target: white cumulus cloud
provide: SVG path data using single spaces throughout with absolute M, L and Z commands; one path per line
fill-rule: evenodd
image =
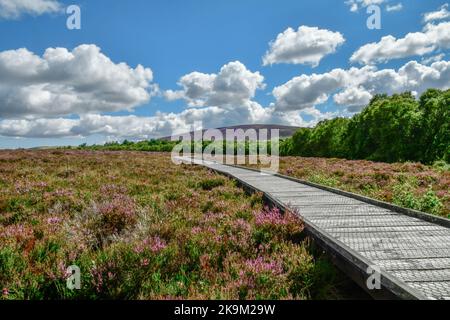
M 342 45 L 345 41 L 344 37 L 341 33 L 315 27 L 300 26 L 297 31 L 291 28 L 286 29 L 285 31 L 277 36 L 276 40 L 270 43 L 270 48 L 263 58 L 263 65 L 269 65 L 281 63 L 300 64 L 310 65 L 316 67 L 324 57 L 335 52 L 338 46 Z
M 217 74 L 208 74 L 197 72 L 193 72 L 182 77 L 178 83 L 183 89 L 178 91 L 169 90 L 164 92 L 164 96 L 169 100 L 183 99 L 187 101 L 189 106 L 195 106 L 199 107 L 204 106 L 218 106 L 223 108 L 234 107 L 249 103 L 256 93 L 256 90 L 265 88 L 264 77 L 258 72 L 251 72 L 240 61 L 234 61 L 223 66 Z
M 304 110 L 304 114 L 308 114 L 314 118 L 311 122 L 303 121 L 301 114 L 297 112 L 285 113 L 276 112 L 270 108 L 266 108 L 264 117 L 254 121 L 245 118 L 237 112 L 216 107 L 207 107 L 203 108 L 191 108 L 179 113 L 158 113 L 154 116 L 148 117 L 139 117 L 134 115 L 126 116 L 112 116 L 93 114 L 83 116 L 78 119 L 67 119 L 63 118 L 51 119 L 36 119 L 32 120 L 20 119 L 14 119 L 0 120 L 0 136 L 28 138 L 68 138 L 85 137 L 96 135 L 108 137 L 113 140 L 128 139 L 148 139 L 185 133 L 193 130 L 192 126 L 196 121 L 201 121 L 205 128 L 215 128 L 232 125 L 255 123 L 271 123 L 288 124 L 300 126 L 310 126 L 326 118 L 330 118 L 334 115 L 327 113 L 321 113 L 313 108 Z
M 373 95 L 380 93 L 392 94 L 407 91 L 413 91 L 419 94 L 429 88 L 448 89 L 450 85 L 450 61 L 444 61 L 434 62 L 430 67 L 414 61 L 410 61 L 398 70 L 390 69 L 379 70 L 372 66 L 366 66 L 362 68 L 336 69 L 324 74 L 301 75 L 274 89 L 273 94 L 276 100 L 273 106 L 275 110 L 286 111 L 292 111 L 313 108 L 328 101 L 332 96 L 335 103 L 348 108 L 352 112 L 358 111 L 369 102 Z
M 450 18 L 450 13 L 448 10 L 448 3 L 447 3 L 443 5 L 442 5 L 438 11 L 429 12 L 424 14 L 424 18 L 423 19 L 424 23 L 427 23 L 439 20 L 444 20 Z
M 380 5 L 388 1 L 386 0 L 349 0 L 345 2 L 350 8 L 351 13 L 352 12 L 356 12 L 361 8 L 367 7 L 371 5 Z
M 62 5 L 56 0 L 0 0 L 0 18 L 7 19 L 16 19 L 20 17 L 25 14 L 36 15 L 40 15 L 48 13 L 54 13 L 62 11 Z
M 380 41 L 364 45 L 353 54 L 350 61 L 354 63 L 369 64 L 384 62 L 394 59 L 404 58 L 414 56 L 421 56 L 432 52 L 438 49 L 446 49 L 450 48 L 450 22 L 443 22 L 437 25 L 431 24 L 427 24 L 421 32 L 408 33 L 405 37 L 398 39 L 391 35 L 383 37 Z
M 401 11 L 403 8 L 403 4 L 401 3 L 399 3 L 395 5 L 386 5 L 386 11 L 388 12 L 392 12 Z
M 81 45 L 70 51 L 64 48 L 48 48 L 41 57 L 25 49 L 12 50 L 0 52 L 0 118 L 24 118 L 44 116 L 48 117 L 101 112 L 112 112 L 122 110 L 131 110 L 135 107 L 147 102 L 156 89 L 155 85 L 151 83 L 153 76 L 151 69 L 139 65 L 134 69 L 123 63 L 114 63 L 94 45 Z
M 432 63 L 440 61 L 444 59 L 445 55 L 446 54 L 442 53 L 437 55 L 432 56 L 422 59 L 421 63 L 425 65 L 432 64 Z
M 263 107 L 253 99 L 257 90 L 265 88 L 264 79 L 258 72 L 249 71 L 241 62 L 230 62 L 222 67 L 218 73 L 210 74 L 194 72 L 182 77 L 179 82 L 183 90 L 163 92 L 167 99 L 184 99 L 189 105 L 186 109 L 178 113 L 169 113 L 159 112 L 150 117 L 105 115 L 92 113 L 82 114 L 76 119 L 67 119 L 62 117 L 55 119 L 8 119 L 0 120 L 0 136 L 31 138 L 36 137 L 46 138 L 71 137 L 85 137 L 95 135 L 109 137 L 114 140 L 123 138 L 140 139 L 146 139 L 188 132 L 193 124 L 198 121 L 202 122 L 205 128 L 214 128 L 232 125 L 247 124 L 262 124 L 266 123 L 285 124 L 300 126 L 310 126 L 323 119 L 332 117 L 333 113 L 322 113 L 314 108 L 306 108 L 300 112 L 280 111 L 272 107 Z M 302 120 L 304 115 L 310 116 L 308 121 Z

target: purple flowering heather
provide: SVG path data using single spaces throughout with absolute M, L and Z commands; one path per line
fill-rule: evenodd
M 270 209 L 266 207 L 263 211 L 257 212 L 255 214 L 255 221 L 256 225 L 260 226 L 263 225 L 283 225 L 288 224 L 286 220 L 283 216 L 278 208 L 274 208 Z
M 250 271 L 253 273 L 257 274 L 267 272 L 276 275 L 282 274 L 283 273 L 283 269 L 282 264 L 278 261 L 267 261 L 262 258 L 264 257 L 259 257 L 255 259 L 247 260 L 245 264 L 248 271 Z
M 134 251 L 139 254 L 145 251 L 145 250 L 149 250 L 154 253 L 157 253 L 163 250 L 167 247 L 167 243 L 158 236 L 153 236 L 155 237 L 151 237 L 144 240 L 136 246 L 135 245 Z

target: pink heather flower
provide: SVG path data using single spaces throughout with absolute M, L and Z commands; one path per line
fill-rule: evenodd
M 127 192 L 127 188 L 123 186 L 113 185 L 115 184 L 108 184 L 110 185 L 105 185 L 101 187 L 100 192 L 101 194 L 106 195 L 113 196 L 119 194 L 126 194 Z
M 255 213 L 256 218 L 255 222 L 257 226 L 266 225 L 285 225 L 287 222 L 284 218 L 279 209 L 278 208 L 274 208 L 270 209 L 266 207 L 263 211 Z
M 233 222 L 233 227 L 236 229 L 243 231 L 250 232 L 251 230 L 251 226 L 248 222 L 243 219 L 239 219 Z
M 53 196 L 60 197 L 69 197 L 73 195 L 73 192 L 71 190 L 59 189 L 53 192 Z
M 29 239 L 33 237 L 33 230 L 29 227 L 22 225 L 13 225 L 6 227 L 3 232 L 0 233 L 0 237 L 9 238 L 15 238 L 17 241 L 22 240 Z
M 103 285 L 103 279 L 101 270 L 99 270 L 99 268 L 95 266 L 93 266 L 93 268 L 91 270 L 92 277 L 93 279 L 93 283 L 95 287 L 97 292 L 101 292 Z
M 143 259 L 145 260 L 142 260 L 141 266 L 144 267 L 149 265 L 149 260 L 147 259 Z
M 206 228 L 206 231 L 212 234 L 216 234 L 217 233 L 217 229 L 213 227 L 209 226 Z
M 277 261 L 268 261 L 270 262 L 264 261 L 263 257 L 258 257 L 257 259 L 249 260 L 247 260 L 245 264 L 249 271 L 253 273 L 259 273 L 268 272 L 273 274 L 276 275 L 283 273 L 283 269 L 281 263 Z
M 144 240 L 140 243 L 134 248 L 134 251 L 139 254 L 143 252 L 147 249 L 148 249 L 154 253 L 157 253 L 163 250 L 167 247 L 167 243 L 163 240 L 157 236 L 153 237 L 151 237 Z
M 133 218 L 135 215 L 135 205 L 134 200 L 129 197 L 125 195 L 118 195 L 120 194 L 114 196 L 111 200 L 102 204 L 99 208 L 100 214 L 107 216 L 116 213 L 128 218 Z
M 139 254 L 143 252 L 144 250 L 144 246 L 143 244 L 139 244 L 135 246 L 134 251 L 135 253 Z
M 7 288 L 3 288 L 2 293 L 2 295 L 7 296 L 9 295 L 9 290 Z
M 23 183 L 19 182 L 17 183 L 15 183 L 15 189 L 18 194 L 25 194 L 31 192 L 32 188 L 27 184 L 24 185 Z
M 57 217 L 51 217 L 47 219 L 47 223 L 50 224 L 57 224 L 62 221 L 61 220 L 61 219 Z
M 193 235 L 197 235 L 197 234 L 201 233 L 202 229 L 200 227 L 196 226 L 197 227 L 193 227 L 191 231 L 191 232 Z
M 153 238 L 150 244 L 150 250 L 155 253 L 160 251 L 166 248 L 167 246 L 166 242 L 163 240 L 162 240 L 157 236 Z

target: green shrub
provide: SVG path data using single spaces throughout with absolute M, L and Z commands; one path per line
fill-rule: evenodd
M 222 178 L 218 177 L 216 178 L 206 179 L 199 182 L 199 187 L 203 190 L 211 190 L 220 186 L 222 186 L 225 184 L 225 180 Z

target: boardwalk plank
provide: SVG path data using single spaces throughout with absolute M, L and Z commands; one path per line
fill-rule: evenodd
M 363 227 L 345 228 L 334 228 L 328 232 L 333 235 L 337 234 L 346 233 L 361 233 L 365 236 L 368 234 L 377 234 L 386 232 L 390 232 L 394 231 L 400 234 L 403 233 L 410 233 L 416 231 L 422 231 L 427 232 L 427 234 L 438 232 L 443 232 L 446 234 L 448 233 L 446 231 L 442 231 L 442 227 L 437 226 L 432 224 L 423 224 L 425 225 L 403 226 L 399 226 L 377 227 L 366 227 L 368 226 Z
M 421 270 L 444 269 L 450 269 L 450 258 L 431 258 L 427 259 L 405 259 L 383 260 L 373 260 L 374 264 L 386 270 Z
M 442 281 L 438 282 L 407 282 L 407 284 L 419 291 L 424 293 L 426 297 L 434 299 L 443 300 L 450 300 L 449 287 L 450 289 L 450 281 Z

